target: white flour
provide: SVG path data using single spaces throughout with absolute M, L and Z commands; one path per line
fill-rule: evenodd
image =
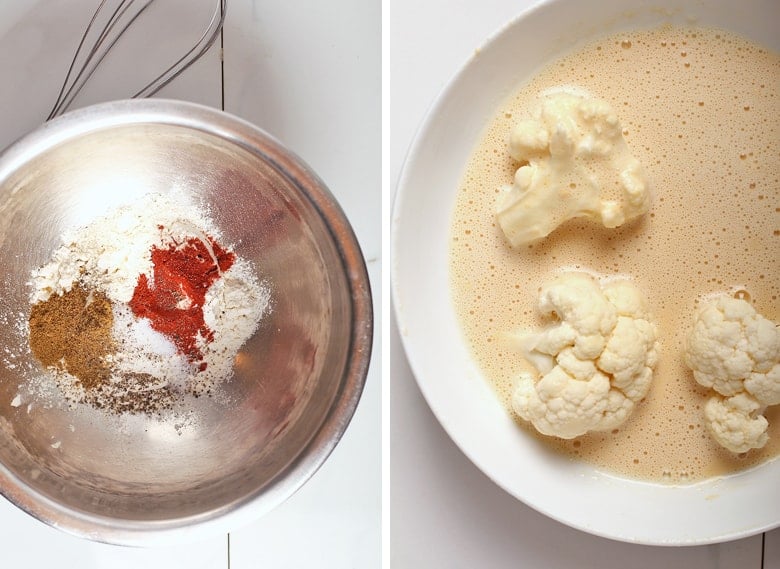
M 150 252 L 152 245 L 162 246 L 172 242 L 182 242 L 188 237 L 202 237 L 204 233 L 219 239 L 220 234 L 209 218 L 180 195 L 148 194 L 131 205 L 118 208 L 106 216 L 96 219 L 87 226 L 65 232 L 62 237 L 63 245 L 55 251 L 50 262 L 32 273 L 32 304 L 46 300 L 52 295 L 67 292 L 78 279 L 87 287 L 102 290 L 111 301 L 128 303 L 131 299 L 140 273 L 151 276 L 152 264 Z
M 206 370 L 198 374 L 199 383 L 208 390 L 231 373 L 235 357 L 241 346 L 255 331 L 270 302 L 270 292 L 268 288 L 258 286 L 251 266 L 246 260 L 237 258 L 233 266 L 211 285 L 206 295 L 203 309 L 205 325 L 215 332 L 213 342 L 207 343 L 201 339 L 200 346 L 209 365 Z M 246 301 L 253 298 L 252 302 Z

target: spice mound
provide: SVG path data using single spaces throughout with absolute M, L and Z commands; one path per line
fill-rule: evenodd
M 252 265 L 219 241 L 221 233 L 207 214 L 178 195 L 149 194 L 143 198 L 62 236 L 63 245 L 54 251 L 50 262 L 32 272 L 29 338 L 31 352 L 52 375 L 68 400 L 117 413 L 153 413 L 168 409 L 183 395 L 202 396 L 231 377 L 235 357 L 245 342 L 253 335 L 263 315 L 269 310 L 270 295 L 267 284 L 259 281 Z

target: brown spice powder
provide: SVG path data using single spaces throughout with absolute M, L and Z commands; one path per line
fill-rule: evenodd
M 88 291 L 77 283 L 71 290 L 59 295 L 53 295 L 45 301 L 32 306 L 29 322 L 30 330 L 30 348 L 37 359 L 46 366 L 66 371 L 77 378 L 85 389 L 92 389 L 108 381 L 112 372 L 104 357 L 115 350 L 112 337 L 113 315 L 111 301 L 100 291 Z

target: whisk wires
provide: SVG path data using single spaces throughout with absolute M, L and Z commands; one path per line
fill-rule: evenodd
M 111 12 L 108 19 L 99 32 L 93 31 L 102 15 L 110 10 L 107 4 L 108 0 L 101 0 L 82 35 L 55 103 L 47 118 L 49 120 L 67 111 L 88 81 L 117 42 L 141 15 L 155 0 L 121 0 Z M 224 24 L 227 0 L 217 0 L 215 9 L 207 27 L 194 46 L 168 68 L 133 95 L 133 98 L 150 97 L 172 81 L 204 55 L 216 40 Z M 89 37 L 97 32 L 97 37 L 91 47 L 87 49 Z

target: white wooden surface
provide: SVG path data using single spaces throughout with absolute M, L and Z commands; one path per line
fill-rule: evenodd
M 87 542 L 43 525 L 0 497 L 0 567 L 133 568 L 235 569 L 261 567 L 375 568 L 380 566 L 380 356 L 378 352 L 381 318 L 379 312 L 381 148 L 381 24 L 380 3 L 355 0 L 288 2 L 281 0 L 229 0 L 224 36 L 224 86 L 219 45 L 157 96 L 188 100 L 220 108 L 224 100 L 225 109 L 260 126 L 293 149 L 325 180 L 351 220 L 368 262 L 376 309 L 375 355 L 360 406 L 342 441 L 319 472 L 290 500 L 254 524 L 204 542 L 168 548 L 130 549 Z M 98 0 L 0 0 L 0 149 L 43 122 L 53 104 L 78 40 Z M 73 108 L 100 101 L 128 97 L 198 40 L 208 21 L 216 0 L 157 0 L 111 55 Z
M 325 179 L 351 219 L 368 259 L 377 309 L 381 295 L 379 276 L 380 98 L 379 3 L 356 0 L 309 2 L 231 0 L 225 34 L 225 109 L 258 124 L 294 149 Z M 762 536 L 715 546 L 669 549 L 618 544 L 568 529 L 512 500 L 474 468 L 442 431 L 417 389 L 393 327 L 389 360 L 392 378 L 392 486 L 392 567 L 606 567 L 761 568 Z M 379 567 L 380 458 L 379 435 L 381 354 L 375 353 L 365 393 L 353 422 L 331 458 L 305 487 L 278 509 L 252 525 L 210 541 L 171 548 L 127 549 L 86 542 L 40 524 L 0 497 L 0 567 L 148 568 L 339 567 Z M 428 104 L 472 49 L 529 2 L 503 0 L 392 0 L 385 32 L 391 34 L 391 87 L 390 188 L 394 187 L 407 148 Z M 94 4 L 91 0 L 0 1 L 0 149 L 42 121 L 53 102 L 79 33 Z M 148 55 L 157 37 L 188 43 L 211 3 L 191 0 L 188 8 L 151 27 L 135 53 L 130 41 L 109 71 L 80 99 L 81 104 L 125 96 L 153 69 L 137 62 L 157 63 Z M 219 53 L 215 50 L 160 94 L 220 107 L 222 100 Z M 763 568 L 780 569 L 780 529 L 765 534 Z
M 403 353 L 394 319 L 390 331 L 390 440 L 390 556 L 393 569 L 509 568 L 514 567 L 547 569 L 572 568 L 620 569 L 624 568 L 755 569 L 763 569 L 780 569 L 780 530 L 729 543 L 701 547 L 667 548 L 631 545 L 596 537 L 566 527 L 532 510 L 499 489 L 466 458 L 443 431 L 423 399 Z M 452 75 L 485 39 L 534 2 L 524 0 L 392 0 L 390 7 L 390 59 L 391 187 L 394 193 L 405 154 L 428 107 Z

